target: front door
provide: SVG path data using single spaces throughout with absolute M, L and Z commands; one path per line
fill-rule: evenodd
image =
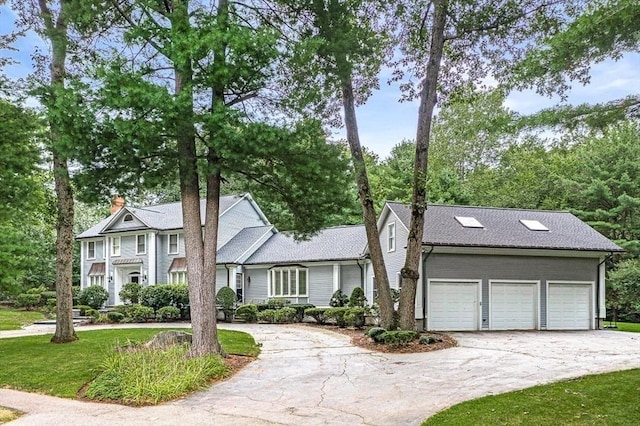
M 122 304 L 119 294 L 124 284 L 131 282 L 137 283 L 141 283 L 141 272 L 139 266 L 133 266 L 135 267 L 128 266 L 130 267 L 117 267 L 115 271 L 115 282 L 113 299 L 114 301 L 114 305 L 118 305 Z

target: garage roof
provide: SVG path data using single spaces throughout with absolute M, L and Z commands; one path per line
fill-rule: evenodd
M 439 205 L 429 205 L 425 214 L 425 229 L 423 237 L 423 244 L 437 246 L 461 246 L 576 250 L 610 252 L 625 251 L 569 212 L 461 206 Z M 394 202 L 387 202 L 387 206 L 408 229 L 410 220 L 410 205 Z M 482 224 L 482 228 L 465 228 L 454 217 L 473 217 Z M 521 221 L 537 221 L 549 230 L 531 230 Z

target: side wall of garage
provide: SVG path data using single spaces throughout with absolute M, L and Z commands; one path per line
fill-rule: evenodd
M 427 279 L 432 280 L 440 279 L 457 280 L 481 280 L 481 329 L 489 329 L 490 305 L 489 280 L 540 281 L 538 300 L 540 329 L 547 328 L 546 320 L 547 316 L 547 281 L 578 282 L 597 282 L 598 258 L 545 257 L 465 254 L 442 254 L 432 253 L 426 260 L 424 273 Z

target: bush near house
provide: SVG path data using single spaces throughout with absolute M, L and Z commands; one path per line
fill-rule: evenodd
M 139 293 L 139 301 L 141 305 L 152 308 L 154 312 L 165 306 L 173 306 L 179 309 L 181 313 L 181 319 L 189 319 L 189 307 L 188 286 L 185 284 L 157 284 L 152 286 L 147 286 L 141 289 Z
M 359 328 L 363 327 L 365 324 L 365 318 L 369 310 L 364 307 L 351 307 L 346 310 L 344 316 L 344 320 L 347 325 Z
M 267 303 L 268 309 L 274 309 L 274 310 L 282 308 L 290 304 L 290 300 L 289 300 L 285 298 L 270 298 Z
M 384 343 L 393 346 L 401 346 L 406 345 L 415 340 L 421 335 L 418 332 L 409 330 L 396 330 L 394 331 L 386 331 L 378 335 L 377 338 L 378 340 L 373 339 L 380 343 Z
M 333 293 L 333 294 L 330 300 L 329 305 L 332 307 L 343 307 L 347 305 L 349 301 L 349 298 L 339 289 Z
M 315 305 L 311 304 L 305 304 L 292 304 L 288 306 L 296 310 L 295 318 L 295 322 L 303 322 L 305 315 L 305 310 L 315 308 Z
M 283 307 L 283 308 L 275 310 L 274 317 L 274 323 L 290 323 L 295 322 L 296 318 L 296 309 L 291 307 Z
M 353 308 L 358 307 L 364 308 L 366 305 L 367 299 L 365 296 L 364 291 L 361 287 L 357 287 L 353 289 L 353 290 L 350 296 L 348 306 Z
M 268 309 L 258 312 L 257 317 L 258 321 L 262 322 L 273 323 L 275 322 L 275 314 L 276 310 L 272 309 Z
M 141 284 L 132 282 L 123 285 L 122 289 L 119 293 L 120 299 L 126 304 L 135 304 L 139 303 L 139 295 L 142 288 Z
M 173 306 L 166 306 L 157 310 L 156 315 L 156 321 L 161 322 L 176 320 L 180 319 L 180 315 L 181 315 L 180 311 L 177 307 Z
M 343 307 L 336 307 L 330 308 L 325 311 L 325 317 L 329 319 L 334 319 L 337 325 L 341 328 L 347 327 L 347 323 L 344 317 L 347 312 L 350 308 L 342 306 Z
M 88 287 L 81 291 L 78 300 L 81 305 L 87 305 L 96 310 L 102 307 L 108 299 L 109 295 L 106 289 L 105 290 L 102 286 L 94 285 Z
M 225 321 L 231 321 L 233 318 L 234 310 L 237 298 L 235 293 L 230 287 L 226 286 L 219 289 L 216 296 L 216 303 L 220 310 L 224 313 L 224 317 Z
M 14 302 L 15 307 L 24 309 L 29 310 L 35 310 L 39 306 L 41 298 L 39 294 L 32 294 L 24 293 L 16 296 Z
M 311 317 L 319 324 L 325 324 L 327 319 L 325 313 L 328 308 L 309 308 L 307 309 L 306 309 L 304 314 Z
M 132 305 L 122 305 L 115 307 L 115 311 L 120 313 L 124 315 L 124 322 L 146 322 L 151 319 L 155 318 L 154 309 L 150 307 L 139 304 L 134 304 Z
M 246 304 L 238 307 L 235 312 L 235 316 L 248 323 L 254 323 L 258 321 L 258 306 L 255 304 Z
M 122 313 L 115 311 L 111 311 L 106 314 L 106 315 L 108 322 L 113 323 L 119 323 L 123 321 L 125 317 Z

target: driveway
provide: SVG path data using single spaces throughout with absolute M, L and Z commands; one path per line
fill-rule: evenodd
M 264 346 L 260 357 L 231 379 L 183 399 L 156 407 L 133 408 L 110 404 L 87 403 L 0 389 L 0 406 L 12 407 L 29 413 L 11 424 L 20 425 L 88 424 L 94 422 L 113 424 L 202 424 L 231 425 L 246 424 L 329 425 L 358 424 L 377 425 L 400 424 L 414 425 L 431 415 L 453 404 L 486 395 L 501 393 L 586 374 L 640 367 L 640 334 L 609 331 L 571 332 L 523 332 L 453 333 L 460 347 L 430 353 L 412 354 L 388 354 L 374 353 L 351 346 L 347 338 L 321 329 L 300 326 L 232 325 L 221 327 L 248 331 Z

